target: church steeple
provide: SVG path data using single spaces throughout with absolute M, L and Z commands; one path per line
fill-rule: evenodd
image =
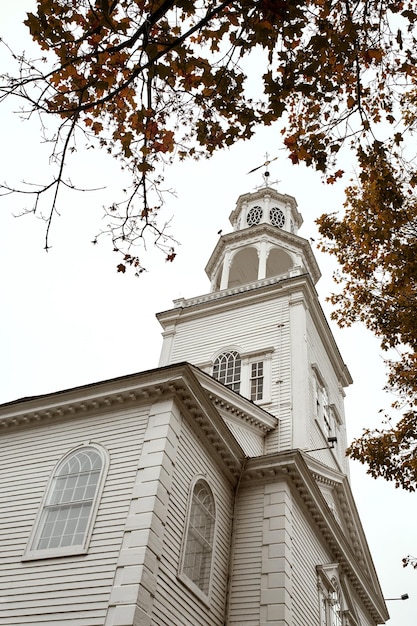
M 333 469 L 347 473 L 347 464 L 344 452 L 346 445 L 343 400 L 345 387 L 352 382 L 323 313 L 314 285 L 320 277 L 320 271 L 309 242 L 298 234 L 303 221 L 294 197 L 279 192 L 267 185 L 257 190 L 240 196 L 229 218 L 234 229 L 220 237 L 206 267 L 211 283 L 211 292 L 194 298 L 174 300 L 174 308 L 159 314 L 158 318 L 164 330 L 160 366 L 183 361 L 190 362 L 237 393 L 249 399 L 276 418 L 276 425 L 261 441 L 265 452 L 279 452 L 295 448 L 308 452 Z M 254 448 L 239 426 L 237 438 L 250 457 Z

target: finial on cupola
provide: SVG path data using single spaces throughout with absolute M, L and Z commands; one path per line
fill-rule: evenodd
M 266 159 L 264 163 L 250 170 L 247 174 L 250 174 L 264 167 L 268 168 L 269 164 L 278 159 L 278 157 L 277 156 L 271 159 L 269 159 L 269 155 L 267 152 L 265 155 L 265 159 Z M 269 179 L 270 173 L 267 168 L 262 176 L 263 176 L 265 186 L 268 187 L 269 185 Z M 278 179 L 277 181 L 273 181 L 275 182 L 279 182 Z

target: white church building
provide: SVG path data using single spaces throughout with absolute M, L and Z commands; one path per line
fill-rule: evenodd
M 205 268 L 211 282 L 211 292 L 194 298 L 176 300 L 172 309 L 157 314 L 164 333 L 159 368 L 0 406 L 0 626 L 373 626 L 387 622 L 388 614 L 349 484 L 343 390 L 352 382 L 319 303 L 315 286 L 321 274 L 309 243 L 298 234 L 303 221 L 295 199 L 268 186 L 239 197 L 230 219 L 233 230 L 221 236 Z

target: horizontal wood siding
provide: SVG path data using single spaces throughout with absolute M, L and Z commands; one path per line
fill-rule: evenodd
M 242 425 L 236 424 L 235 421 L 224 419 L 226 424 L 244 451 L 246 456 L 252 457 L 257 456 L 261 456 L 264 452 L 264 439 L 263 435 L 255 433 L 250 428 L 246 428 Z
M 187 361 L 197 365 L 202 365 L 211 361 L 215 355 L 224 349 L 233 348 L 240 350 L 243 354 L 270 348 L 274 349 L 271 364 L 271 403 L 261 405 L 267 411 L 280 418 L 282 422 L 277 432 L 271 434 L 268 440 L 269 453 L 290 447 L 291 437 L 291 419 L 290 404 L 291 382 L 291 361 L 289 335 L 289 315 L 288 296 L 277 296 L 275 300 L 241 305 L 237 309 L 215 312 L 212 302 L 206 313 L 195 319 L 187 319 L 186 314 L 177 321 L 170 363 Z M 211 374 L 210 367 L 207 371 Z
M 280 300 L 280 307 L 277 314 L 275 353 L 273 354 L 272 363 L 271 381 L 272 387 L 272 406 L 266 409 L 278 417 L 280 421 L 279 429 L 271 433 L 268 437 L 266 443 L 266 453 L 273 453 L 291 448 L 292 440 L 292 408 L 291 404 L 292 382 L 291 368 L 292 364 L 290 334 L 289 311 L 289 307 L 288 296 Z
M 348 462 L 345 455 L 346 444 L 346 436 L 344 406 L 344 397 L 340 389 L 339 381 L 328 354 L 317 331 L 310 317 L 308 317 L 308 328 L 307 339 L 309 363 L 318 365 L 322 377 L 327 389 L 328 393 L 329 404 L 335 406 L 340 417 L 343 423 L 340 427 L 336 426 L 335 434 L 338 440 L 332 454 L 325 451 L 321 451 L 316 454 L 317 458 L 324 463 L 328 464 L 335 469 L 348 473 Z M 318 423 L 314 418 L 315 414 L 314 383 L 314 375 L 311 367 L 308 373 L 309 381 L 309 389 L 310 423 L 310 442 L 311 448 L 321 447 L 326 445 L 326 435 L 323 425 Z
M 130 408 L 129 410 L 43 423 L 22 429 L 3 432 L 0 438 L 0 626 L 47 624 L 55 626 L 89 626 L 102 625 L 104 621 L 135 475 L 147 418 L 147 408 Z M 22 562 L 22 557 L 49 477 L 57 462 L 69 451 L 79 445 L 90 441 L 104 446 L 110 454 L 110 464 L 88 552 L 86 555 L 53 558 Z
M 293 580 L 292 584 L 293 594 L 292 600 L 293 610 L 293 621 L 292 626 L 298 626 L 315 625 L 319 623 L 319 599 L 316 566 L 329 564 L 335 562 L 334 557 L 322 541 L 310 519 L 305 513 L 304 508 L 298 501 L 293 500 L 293 553 L 292 572 Z M 374 622 L 367 613 L 348 579 L 344 576 L 343 585 L 347 587 L 347 594 L 345 599 L 342 603 L 342 608 L 359 617 L 358 622 L 361 626 L 375 626 Z M 348 604 L 353 601 L 354 605 Z
M 213 461 L 204 444 L 196 436 L 187 423 L 183 422 L 176 461 L 164 538 L 163 557 L 161 561 L 154 603 L 152 625 L 160 626 L 223 626 L 230 545 L 231 519 L 233 504 L 233 490 L 228 481 L 219 468 Z M 213 562 L 211 595 L 209 606 L 196 597 L 192 592 L 178 577 L 182 543 L 186 520 L 186 515 L 190 486 L 194 478 L 199 475 L 205 477 L 211 486 L 216 501 L 216 519 L 215 552 Z
M 292 587 L 293 591 L 293 626 L 319 625 L 319 598 L 317 580 L 316 566 L 332 562 L 331 556 L 325 550 L 311 526 L 311 522 L 307 520 L 303 510 L 294 500 L 293 505 L 293 569 L 292 573 L 293 579 Z
M 358 623 L 362 626 L 376 626 L 376 622 L 372 619 L 369 616 L 366 610 L 361 606 L 357 606 L 356 608 L 356 612 L 358 620 Z
M 233 550 L 233 570 L 230 592 L 229 625 L 257 626 L 260 622 L 261 582 L 262 566 L 263 524 L 264 503 L 265 499 L 263 485 L 249 486 L 239 491 L 239 498 L 236 514 Z
M 183 321 L 181 317 L 177 324 L 171 362 L 186 360 L 195 363 L 203 363 L 211 359 L 215 353 L 228 346 L 240 346 L 243 352 L 260 349 L 273 346 L 276 342 L 277 336 L 277 325 L 281 320 L 281 304 L 279 298 L 275 301 L 253 303 L 226 311 L 215 311 L 212 306 L 207 310 L 207 314 L 198 318 Z

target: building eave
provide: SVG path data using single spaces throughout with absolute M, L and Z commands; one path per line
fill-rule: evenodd
M 366 538 L 347 476 L 333 469 L 307 454 L 303 452 L 305 461 L 313 477 L 319 485 L 320 483 L 330 485 L 336 493 L 338 502 L 341 508 L 348 531 L 350 539 L 350 543 L 357 559 L 364 569 L 376 588 L 379 586 L 378 578 L 374 566 Z
M 254 403 L 220 383 L 207 373 L 195 368 L 195 374 L 201 385 L 208 392 L 210 400 L 222 414 L 237 418 L 260 431 L 264 436 L 278 427 L 279 422 L 278 418 L 272 415 Z
M 92 415 L 117 410 L 121 410 L 171 397 L 183 410 L 192 427 L 204 443 L 213 449 L 215 456 L 233 481 L 239 475 L 245 454 L 224 422 L 208 392 L 201 383 L 201 371 L 187 363 L 181 363 L 57 392 L 14 401 L 0 406 L 0 430 L 33 426 L 42 422 L 53 422 L 63 419 L 87 418 Z M 211 395 L 221 398 L 224 394 L 223 384 L 213 380 Z M 246 410 L 241 398 L 235 394 L 237 402 L 234 411 L 250 413 L 248 400 Z M 233 412 L 233 399 L 229 398 L 229 410 Z

